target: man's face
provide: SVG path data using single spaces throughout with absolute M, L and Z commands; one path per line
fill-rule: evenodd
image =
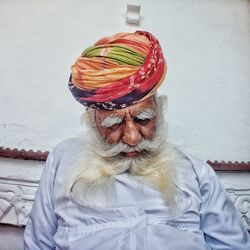
M 130 146 L 130 147 L 134 147 L 144 139 L 150 140 L 153 138 L 156 126 L 157 108 L 153 97 L 150 98 L 135 104 L 123 109 L 111 111 L 101 110 L 103 111 L 97 110 L 96 112 L 95 119 L 97 126 L 99 132 L 101 136 L 111 144 L 116 144 L 121 142 Z M 134 151 L 132 152 L 123 152 L 124 156 L 130 157 L 134 157 L 138 156 L 141 152 Z

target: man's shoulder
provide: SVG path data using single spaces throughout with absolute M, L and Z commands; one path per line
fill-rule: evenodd
M 86 147 L 87 142 L 85 138 L 83 137 L 73 137 L 68 139 L 64 140 L 57 144 L 54 148 L 50 153 L 48 157 L 46 166 L 47 166 L 45 170 L 49 172 L 51 176 L 51 177 L 54 181 L 52 182 L 57 182 L 68 176 L 77 166 L 80 160 L 83 161 L 85 153 L 87 146 Z
M 199 171 L 197 170 L 211 168 L 211 166 L 203 159 L 196 156 L 191 153 L 190 153 L 185 150 L 181 149 L 177 149 L 178 155 L 181 155 L 181 158 L 184 159 L 190 163 L 189 165 L 195 170 L 193 171 Z
M 183 150 L 177 149 L 177 164 L 176 168 L 179 173 L 179 175 L 183 177 L 185 183 L 186 182 L 192 182 L 196 180 L 199 184 L 202 181 L 205 176 L 212 175 L 214 174 L 214 171 L 210 165 L 204 160 L 198 157 L 186 152 L 186 150 Z
M 56 165 L 56 169 L 64 163 L 68 163 L 74 161 L 80 155 L 82 156 L 88 147 L 87 139 L 82 136 L 80 137 L 73 137 L 62 141 L 55 146 L 49 154 L 47 161 L 49 165 Z
M 74 151 L 78 151 L 83 149 L 87 147 L 87 141 L 85 137 L 81 136 L 82 137 L 72 137 L 64 140 L 60 142 L 52 149 L 51 153 L 55 154 L 62 153 L 68 153 L 66 154 L 73 153 Z
M 204 177 L 207 177 L 211 175 L 215 175 L 215 171 L 213 169 L 206 161 L 206 160 L 200 158 L 196 156 L 190 155 L 188 155 L 189 158 L 192 163 L 192 167 L 196 175 L 200 180 L 201 182 Z

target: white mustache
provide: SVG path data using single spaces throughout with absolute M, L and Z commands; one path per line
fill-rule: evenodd
M 101 156 L 106 157 L 113 157 L 119 155 L 120 153 L 124 153 L 135 152 L 135 151 L 140 152 L 144 151 L 153 152 L 158 150 L 162 143 L 159 141 L 157 144 L 155 140 L 154 141 L 143 139 L 140 143 L 133 147 L 126 144 L 122 142 L 120 142 L 116 144 L 109 144 L 107 143 L 103 149 L 104 150 L 98 150 L 98 152 Z

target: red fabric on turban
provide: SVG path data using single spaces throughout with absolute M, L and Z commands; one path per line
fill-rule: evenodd
M 110 37 L 106 37 L 96 42 L 96 44 L 86 49 L 72 67 L 72 71 L 69 83 L 69 87 L 74 97 L 83 105 L 98 109 L 112 110 L 124 108 L 149 97 L 154 94 L 164 79 L 167 67 L 159 42 L 153 35 L 148 32 L 142 31 L 137 31 L 134 33 L 120 33 Z

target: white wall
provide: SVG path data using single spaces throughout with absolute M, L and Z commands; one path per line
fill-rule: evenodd
M 60 140 L 82 133 L 79 118 L 83 108 L 75 102 L 68 90 L 67 85 L 71 65 L 84 48 L 92 44 L 101 37 L 122 31 L 148 30 L 157 36 L 165 52 L 169 68 L 165 83 L 160 92 L 168 95 L 169 99 L 168 117 L 171 140 L 204 159 L 219 160 L 249 160 L 250 146 L 250 120 L 249 116 L 250 102 L 249 74 L 250 47 L 250 3 L 246 0 L 159 0 L 155 1 L 147 0 L 142 1 L 142 18 L 140 26 L 130 26 L 125 23 L 126 1 L 110 0 L 101 1 L 95 0 L 88 1 L 44 0 L 33 1 L 2 0 L 0 6 L 0 145 L 19 148 L 49 150 Z

